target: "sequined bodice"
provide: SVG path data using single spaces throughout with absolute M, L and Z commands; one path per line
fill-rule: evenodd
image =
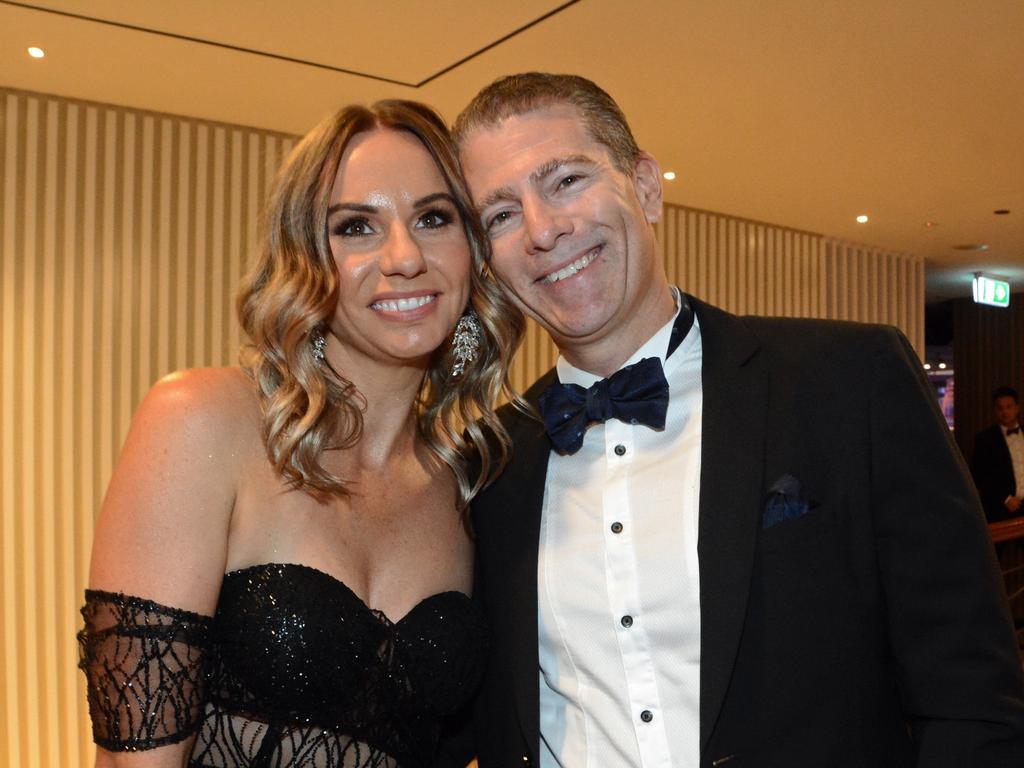
M 395 623 L 365 605 L 345 584 L 322 572 L 303 565 L 266 563 L 226 574 L 215 615 L 209 623 L 202 666 L 202 708 L 190 768 L 362 768 L 366 766 L 416 766 L 432 764 L 442 719 L 465 703 L 480 679 L 486 634 L 480 610 L 462 593 L 444 592 L 426 598 Z M 88 647 L 83 640 L 83 665 L 90 664 Z M 87 610 L 91 601 L 108 593 L 88 593 Z M 89 690 L 95 725 L 94 690 Z

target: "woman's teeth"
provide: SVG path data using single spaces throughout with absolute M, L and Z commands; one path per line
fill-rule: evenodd
M 545 284 L 550 284 L 572 276 L 576 274 L 593 262 L 596 257 L 598 250 L 594 249 L 582 257 L 563 268 L 544 277 L 541 282 Z
M 377 311 L 396 312 L 408 311 L 416 309 L 434 301 L 436 297 L 435 293 L 424 296 L 405 298 L 394 300 L 386 300 L 373 303 L 370 308 Z

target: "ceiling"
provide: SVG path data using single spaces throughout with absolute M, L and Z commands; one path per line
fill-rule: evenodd
M 500 75 L 530 69 L 578 73 L 594 79 L 615 97 L 629 117 L 640 144 L 678 175 L 665 189 L 669 201 L 845 238 L 926 257 L 929 299 L 970 295 L 970 274 L 979 270 L 1010 278 L 1015 291 L 1024 291 L 1024 3 L 1019 0 L 857 0 L 573 0 L 431 0 L 173 0 L 50 0 L 19 4 L 0 0 L 0 85 L 301 134 L 341 104 L 404 96 L 430 102 L 451 120 L 476 90 Z M 31 59 L 25 49 L 33 45 L 46 49 L 45 59 Z M 955 250 L 965 244 L 988 245 L 984 252 Z M 867 225 L 854 222 L 861 212 L 871 217 Z

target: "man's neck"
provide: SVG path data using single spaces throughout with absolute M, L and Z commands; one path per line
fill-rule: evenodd
M 597 376 L 606 377 L 619 370 L 625 362 L 667 323 L 671 321 L 677 310 L 673 292 L 666 283 L 665 288 L 655 299 L 620 326 L 596 340 L 584 343 L 577 343 L 573 340 L 556 340 L 561 355 L 574 367 Z

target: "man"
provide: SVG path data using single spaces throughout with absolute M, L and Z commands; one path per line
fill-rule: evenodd
M 1024 493 L 1024 434 L 1019 423 L 1019 399 L 1017 391 L 1007 386 L 995 389 L 992 396 L 993 409 L 996 423 L 977 434 L 971 466 L 973 476 L 989 522 L 1004 520 L 1022 514 L 1021 498 Z
M 475 717 L 479 768 L 498 766 L 675 766 L 1007 766 L 1024 764 L 1021 670 L 997 573 L 977 503 L 908 343 L 895 329 L 833 322 L 735 317 L 672 289 L 657 256 L 653 227 L 663 200 L 655 158 L 639 150 L 620 111 L 607 94 L 583 78 L 532 73 L 505 78 L 484 89 L 457 119 L 455 132 L 470 189 L 493 247 L 492 270 L 521 308 L 545 328 L 561 351 L 557 366 L 528 391 L 526 400 L 543 411 L 543 423 L 512 408 L 504 412 L 516 453 L 506 473 L 474 502 L 479 600 L 492 626 L 492 650 Z

